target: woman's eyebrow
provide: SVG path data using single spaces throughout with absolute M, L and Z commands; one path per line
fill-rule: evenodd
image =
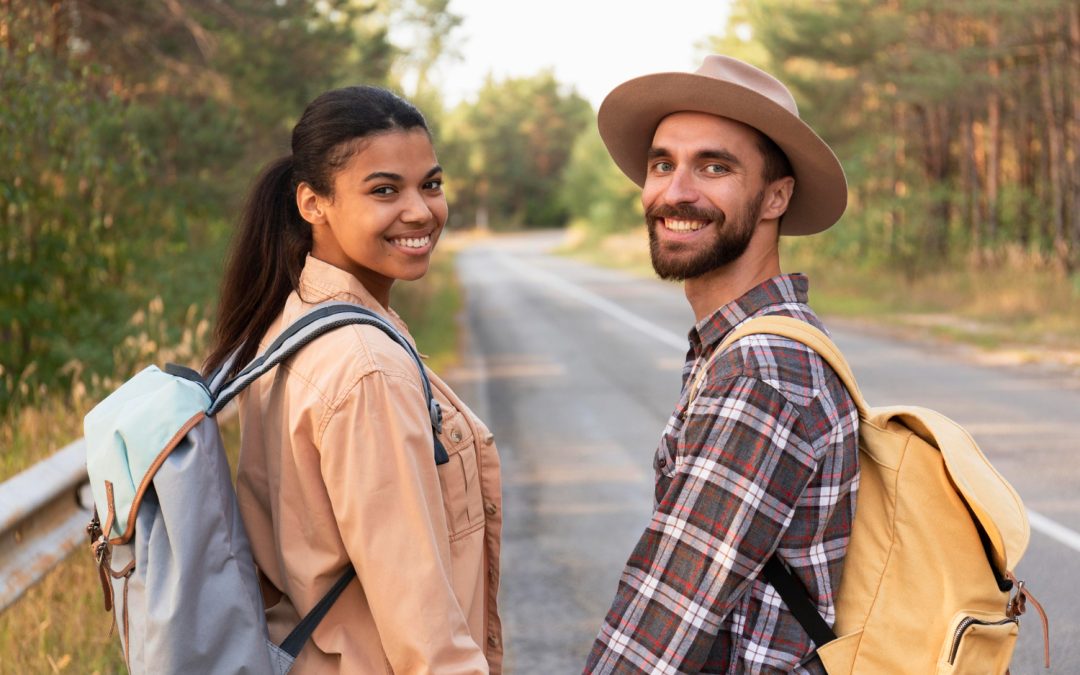
M 363 179 L 365 181 L 370 181 L 380 179 L 400 182 L 404 180 L 402 175 L 391 172 L 381 171 L 377 171 L 370 174 Z M 442 165 L 435 165 L 425 174 L 424 179 L 426 179 L 443 171 Z

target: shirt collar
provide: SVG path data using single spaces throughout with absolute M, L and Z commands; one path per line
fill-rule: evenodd
M 409 336 L 408 327 L 395 311 L 380 304 L 355 276 L 348 272 L 308 254 L 300 277 L 298 293 L 303 303 L 316 304 L 329 301 L 340 301 L 354 303 L 370 309 L 387 318 L 404 335 Z
M 720 343 L 729 332 L 739 324 L 751 317 L 762 313 L 771 306 L 790 303 L 808 304 L 808 279 L 805 275 L 796 273 L 775 276 L 768 279 L 748 291 L 740 297 L 722 306 L 696 324 L 689 334 L 692 354 L 710 350 Z

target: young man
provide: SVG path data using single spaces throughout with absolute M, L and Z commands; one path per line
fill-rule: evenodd
M 783 337 L 761 335 L 744 338 L 709 362 L 724 337 L 748 318 L 766 314 L 788 315 L 824 328 L 807 303 L 808 280 L 800 274 L 780 274 L 778 236 L 814 234 L 834 225 L 846 208 L 847 190 L 843 170 L 830 148 L 800 119 L 792 96 L 779 81 L 752 66 L 724 56 L 709 56 L 697 73 L 662 73 L 630 80 L 611 92 L 599 110 L 598 127 L 615 163 L 642 188 L 653 265 L 660 278 L 681 280 L 696 318 L 683 371 L 683 393 L 661 437 L 654 461 L 656 477 L 654 514 L 623 571 L 616 596 L 586 664 L 586 673 L 765 672 L 824 672 L 807 634 L 763 575 L 763 566 L 775 553 L 805 587 L 813 604 L 830 625 L 835 622 L 835 596 L 850 535 L 858 483 L 857 440 L 858 412 L 837 375 L 811 349 Z M 689 389 L 702 368 L 705 376 L 693 402 Z

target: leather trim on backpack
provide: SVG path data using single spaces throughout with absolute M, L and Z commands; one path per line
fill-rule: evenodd
M 137 511 L 145 494 L 158 470 L 168 456 L 188 433 L 192 429 L 205 418 L 205 413 L 200 411 L 179 428 L 157 456 L 144 476 L 132 502 L 127 521 L 127 530 L 123 535 L 108 540 L 110 544 L 116 545 L 128 543 L 134 535 Z M 107 534 L 111 526 L 113 506 L 110 498 L 108 526 L 102 529 Z M 107 483 L 107 490 L 111 495 L 111 485 Z

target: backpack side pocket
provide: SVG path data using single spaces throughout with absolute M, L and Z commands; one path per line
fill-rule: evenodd
M 940 654 L 937 672 L 942 675 L 1005 673 L 1008 669 L 1018 635 L 1018 620 L 1001 614 L 975 611 L 961 611 L 953 617 Z

